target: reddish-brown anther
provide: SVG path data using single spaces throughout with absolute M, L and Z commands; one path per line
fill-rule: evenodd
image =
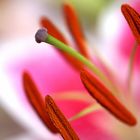
M 132 7 L 127 4 L 123 4 L 121 7 L 122 12 L 130 27 L 138 43 L 140 43 L 140 17 L 139 13 L 132 8 Z
M 68 43 L 64 36 L 63 35 L 59 30 L 48 18 L 44 17 L 42 17 L 40 21 L 41 26 L 45 28 L 47 28 L 49 34 L 53 36 L 64 43 L 68 45 Z M 67 62 L 73 66 L 73 67 L 79 71 L 83 66 L 81 63 L 74 58 L 70 56 L 70 55 L 66 53 L 61 50 L 61 52 L 59 49 L 59 51 L 61 54 L 65 59 L 66 61 L 67 59 Z
M 46 105 L 46 111 L 55 127 L 57 128 L 59 132 L 62 136 L 64 139 L 65 140 L 79 140 L 78 136 L 77 135 L 73 129 L 70 124 L 67 120 L 63 114 L 57 106 L 52 98 L 48 95 L 47 95 L 45 99 Z
M 136 124 L 137 123 L 135 117 L 120 103 L 118 99 L 113 96 L 113 95 L 95 76 L 91 75 L 88 71 L 84 70 L 82 70 L 81 73 L 81 79 L 85 87 L 88 91 L 92 97 L 94 97 L 97 101 L 98 102 L 110 112 L 116 117 L 125 123 L 132 126 Z
M 56 133 L 58 132 L 56 128 L 54 127 L 53 123 L 51 123 L 49 116 L 46 114 L 45 109 L 45 100 L 43 100 L 43 99 L 35 84 L 30 76 L 26 71 L 23 75 L 23 84 L 24 90 L 29 101 L 29 102 L 32 106 L 36 112 L 38 116 L 39 116 L 42 121 L 51 132 Z
M 68 44 L 68 41 L 66 39 L 57 27 L 46 17 L 42 17 L 40 20 L 40 22 L 41 26 L 48 29 L 48 33 L 56 38 L 66 44 Z
M 75 11 L 71 5 L 67 3 L 65 3 L 63 7 L 63 9 L 66 21 L 71 34 L 72 34 L 72 36 L 78 48 L 78 49 L 81 53 L 82 54 L 86 57 L 89 58 L 89 55 L 87 51 L 87 48 L 85 40 L 84 34 L 82 30 L 81 26 Z

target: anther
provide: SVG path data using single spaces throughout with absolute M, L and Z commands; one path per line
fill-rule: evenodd
M 40 118 L 46 127 L 49 128 L 50 131 L 54 133 L 55 133 L 59 132 L 57 130 L 51 122 L 48 116 L 45 111 L 45 100 L 44 102 L 43 98 L 37 88 L 35 84 L 30 76 L 26 71 L 23 75 L 23 87 L 27 98 L 29 102 L 35 111 L 36 113 Z
M 97 101 L 98 102 L 104 107 L 111 113 L 116 117 L 125 123 L 132 126 L 136 124 L 137 122 L 135 117 L 121 104 L 117 98 L 116 99 L 109 90 L 94 76 L 89 73 L 88 71 L 84 70 L 81 73 L 81 79 L 85 87 L 93 98 L 95 98 Z
M 127 4 L 123 4 L 121 7 L 122 12 L 131 29 L 137 41 L 140 43 L 140 16 L 138 12 L 130 6 Z
M 57 106 L 54 101 L 51 97 L 52 96 L 47 95 L 45 99 L 46 107 L 46 111 L 49 116 L 51 120 L 51 121 L 58 130 L 60 134 L 61 134 L 64 139 L 65 140 L 79 140 L 78 136 L 77 135 L 73 129 L 70 124 L 67 120 L 63 114 Z
M 79 21 L 75 10 L 73 8 L 69 3 L 65 3 L 63 6 L 63 12 L 65 16 L 65 19 L 66 21 L 71 34 L 76 44 L 78 49 L 81 53 L 82 54 L 87 58 L 89 58 L 88 49 L 86 43 L 84 34 Z

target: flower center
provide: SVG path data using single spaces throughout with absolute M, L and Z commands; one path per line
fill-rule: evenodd
M 103 81 L 104 81 L 104 82 L 109 89 L 115 94 L 118 90 L 116 86 L 109 80 L 99 68 L 86 58 L 82 55 L 76 51 L 72 48 L 60 41 L 55 38 L 49 34 L 47 32 L 45 29 L 39 29 L 36 34 L 35 37 L 35 38 L 38 43 L 45 42 L 50 44 L 54 46 L 58 49 L 63 51 L 75 58 L 75 60 L 77 60 L 82 63 L 82 64 L 88 68 Z
M 45 42 L 50 44 L 61 50 L 62 50 L 69 54 L 78 60 L 93 72 L 97 76 L 95 77 L 94 77 L 85 70 L 84 69 L 82 73 L 81 71 L 81 79 L 84 85 L 91 95 L 93 97 L 104 107 L 114 115 L 121 120 L 126 123 L 130 125 L 134 125 L 136 124 L 136 120 L 130 112 L 114 97 L 110 91 L 111 90 L 107 88 L 100 82 L 101 80 L 106 83 L 107 83 L 107 87 L 109 85 L 113 86 L 110 88 L 113 89 L 114 85 L 94 64 L 82 55 L 55 38 L 53 36 L 49 35 L 45 29 L 39 29 L 36 34 L 35 37 L 36 41 L 40 43 L 41 42 Z M 89 108 L 85 111 L 80 112 L 80 116 L 86 112 L 90 113 L 89 112 Z M 90 110 L 91 112 L 91 107 Z M 98 78 L 99 76 L 99 80 Z M 79 114 L 78 115 L 79 117 Z M 77 116 L 76 117 L 77 119 Z

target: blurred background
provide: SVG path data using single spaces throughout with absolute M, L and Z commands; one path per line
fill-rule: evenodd
M 40 16 L 45 15 L 50 18 L 61 28 L 61 23 L 63 23 L 63 16 L 61 7 L 64 0 L 59 0 L 55 1 L 49 0 L 11 0 L 13 1 L 7 0 L 1 0 L 0 3 L 0 11 L 1 9 L 0 16 L 0 22 L 1 20 L 0 29 L 0 40 L 3 41 L 11 39 L 30 36 L 35 30 L 39 25 L 38 26 L 38 21 L 40 17 Z M 83 26 L 89 30 L 93 31 L 98 25 L 99 20 L 100 16 L 110 10 L 112 6 L 114 9 L 116 4 L 116 8 L 118 8 L 120 3 L 124 2 L 122 0 L 118 1 L 112 0 L 99 0 L 95 2 L 94 0 L 85 0 L 81 1 L 73 0 L 66 0 L 69 2 L 73 5 L 76 10 L 76 11 Z
M 34 43 L 34 35 L 36 31 L 39 27 L 39 20 L 41 16 L 46 16 L 53 21 L 58 28 L 60 28 L 65 35 L 69 37 L 69 35 L 66 29 L 63 17 L 62 9 L 62 5 L 65 0 L 0 0 L 0 54 L 4 54 L 3 58 L 7 57 L 5 51 L 8 50 L 12 51 L 10 48 L 16 44 L 27 42 L 30 38 Z M 120 9 L 120 5 L 125 2 L 130 2 L 127 0 L 66 0 L 74 6 L 81 22 L 82 26 L 84 30 L 88 41 L 91 46 L 100 46 L 103 42 L 107 45 L 113 41 L 118 31 L 119 20 L 113 19 L 118 17 L 117 16 L 121 14 Z M 0 140 L 28 140 L 35 139 L 42 140 L 39 138 L 35 137 L 30 133 L 26 129 L 23 125 L 12 116 L 12 112 L 10 114 L 5 101 L 5 96 L 0 93 Z M 2 63 L 0 55 L 0 69 Z M 0 79 L 3 83 L 2 76 L 0 74 Z M 18 48 L 17 53 L 18 55 Z M 1 88 L 7 88 L 6 87 Z

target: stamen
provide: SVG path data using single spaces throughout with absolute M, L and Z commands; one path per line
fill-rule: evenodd
M 65 3 L 63 7 L 64 12 L 63 10 L 63 12 L 65 16 L 66 21 L 71 34 L 72 34 L 73 39 L 74 39 L 76 44 L 78 48 L 81 53 L 82 54 L 87 58 L 89 58 L 89 55 L 87 51 L 87 48 L 84 35 L 81 28 L 78 18 L 75 11 L 71 5 L 67 3 Z
M 94 97 L 97 101 L 98 102 L 104 107 L 111 113 L 116 117 L 125 123 L 132 126 L 136 124 L 137 123 L 135 117 L 120 103 L 105 86 L 94 76 L 89 73 L 88 71 L 84 70 L 81 73 L 81 79 L 85 87 L 88 91 L 92 97 Z
M 87 94 L 79 92 L 80 93 L 76 92 L 67 92 L 63 93 L 57 93 L 53 95 L 53 97 L 54 99 L 59 101 L 60 100 L 70 101 L 70 100 L 74 101 L 78 101 L 87 103 L 91 103 L 93 104 L 85 108 L 69 119 L 69 121 L 74 121 L 91 113 L 93 113 L 93 112 L 101 109 L 101 106 L 99 104 L 95 103 L 93 103 L 93 99 Z
M 65 44 L 58 40 L 52 36 L 48 34 L 48 35 L 44 37 L 43 35 L 43 38 L 41 34 L 40 36 L 40 30 L 43 30 L 41 29 L 39 30 L 38 30 L 35 36 L 35 37 L 39 37 L 35 39 L 37 40 L 41 40 L 40 41 L 48 43 L 54 46 L 59 49 L 64 51 L 75 58 L 77 58 L 74 60 L 78 60 L 83 64 L 93 71 L 98 77 L 104 81 L 109 88 L 113 91 L 116 89 L 115 84 L 114 86 L 112 82 L 111 84 L 111 81 L 105 76 L 101 70 L 97 68 L 94 64 L 82 55 L 73 49 L 74 48 L 69 47 Z M 42 40 L 43 39 L 45 40 Z
M 101 106 L 98 104 L 95 103 L 91 105 L 81 111 L 69 119 L 69 121 L 74 121 L 89 114 L 101 109 Z
M 66 39 L 57 27 L 46 17 L 42 17 L 40 21 L 41 26 L 44 28 L 48 29 L 48 33 L 56 38 L 66 44 L 68 44 L 68 41 Z
M 65 140 L 79 140 L 78 136 L 77 135 L 73 129 L 70 124 L 67 120 L 63 114 L 57 106 L 52 98 L 48 95 L 48 97 L 47 95 L 45 99 L 46 107 L 46 111 L 48 114 L 51 120 L 51 121 L 58 130 L 60 134 L 61 134 L 64 139 Z
M 122 12 L 130 27 L 138 43 L 140 43 L 140 17 L 139 13 L 136 12 L 132 7 L 127 4 L 123 4 L 121 7 Z
M 70 101 L 70 100 L 74 101 L 78 101 L 88 103 L 93 103 L 93 99 L 87 94 L 86 94 L 83 92 L 79 92 L 75 91 L 77 92 L 66 92 L 62 93 L 64 92 L 58 93 L 54 93 L 56 94 L 52 95 L 53 99 L 60 101 L 65 100 L 66 101 Z
M 47 29 L 48 29 L 48 33 L 61 41 L 66 44 L 68 44 L 68 42 L 63 35 L 59 30 L 50 20 L 45 17 L 42 17 L 41 21 L 40 21 L 42 26 Z M 76 60 L 68 54 L 63 51 L 64 50 L 59 50 L 59 51 L 61 54 L 65 59 L 66 61 L 67 59 L 67 62 L 77 70 L 79 71 L 83 66 L 82 65 L 79 61 Z
M 30 76 L 26 71 L 23 75 L 23 82 L 24 90 L 29 101 L 29 102 L 32 106 L 36 112 L 38 116 L 39 116 L 42 121 L 46 126 L 48 128 L 52 131 L 50 132 L 56 133 L 58 132 L 54 126 L 51 122 L 49 116 L 46 114 L 45 109 L 45 103 L 43 99 L 42 98 L 42 97 L 33 81 Z
M 134 64 L 135 60 L 134 62 L 136 53 L 138 47 L 138 43 L 136 42 L 135 41 L 134 47 L 133 47 L 130 55 L 129 66 L 128 77 L 128 81 L 127 79 L 128 83 L 128 88 L 131 94 L 131 88 L 132 84 L 131 86 L 132 82 L 131 84 L 133 74 Z

